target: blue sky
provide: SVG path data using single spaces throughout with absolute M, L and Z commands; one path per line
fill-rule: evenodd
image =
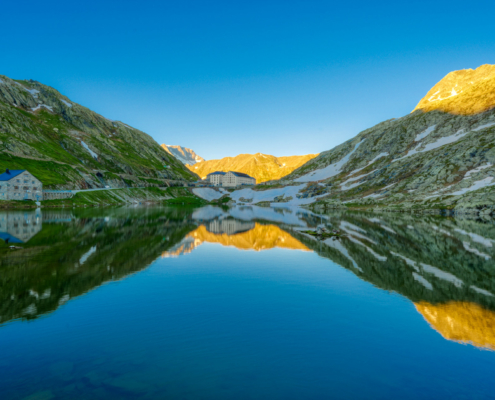
M 81 2 L 17 0 L 2 3 L 2 42 L 0 54 L 0 73 L 16 79 L 34 79 L 54 87 L 71 99 L 111 119 L 120 120 L 148 133 L 159 143 L 178 144 L 191 148 L 206 159 L 260 152 L 277 156 L 316 153 L 332 148 L 379 122 L 409 113 L 432 86 L 450 71 L 495 62 L 494 1 L 376 1 L 335 2 L 331 1 L 90 1 Z

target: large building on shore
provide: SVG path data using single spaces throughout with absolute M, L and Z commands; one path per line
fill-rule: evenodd
M 39 180 L 26 170 L 11 170 L 7 169 L 4 173 L 0 175 L 0 200 L 32 200 L 39 201 L 43 199 L 43 189 L 41 181 Z
M 218 171 L 208 174 L 206 179 L 209 183 L 214 185 L 217 186 L 222 186 L 222 179 L 225 175 L 226 173 L 221 171 Z
M 228 187 L 249 186 L 256 184 L 256 179 L 244 173 L 232 171 L 227 172 L 217 171 L 207 175 L 207 181 L 211 184 L 218 186 Z

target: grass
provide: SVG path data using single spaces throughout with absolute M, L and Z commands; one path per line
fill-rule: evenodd
M 198 197 L 194 196 L 190 196 L 186 197 L 179 197 L 172 199 L 168 199 L 164 201 L 164 204 L 169 205 L 195 205 L 199 206 L 207 204 L 208 203 L 204 200 Z
M 215 200 L 213 200 L 209 203 L 215 204 L 222 205 L 220 204 L 225 204 L 232 200 L 229 196 L 226 196 Z
M 68 179 L 82 179 L 78 172 L 68 165 L 59 164 L 52 161 L 45 161 L 35 160 L 14 156 L 9 156 L 8 154 L 4 154 L 0 159 L 0 171 L 4 172 L 7 168 L 12 169 L 23 169 L 27 170 L 38 179 L 42 182 L 44 186 L 52 186 L 66 184 Z

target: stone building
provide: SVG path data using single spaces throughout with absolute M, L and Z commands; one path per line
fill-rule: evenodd
M 222 181 L 223 175 L 224 177 L 226 173 L 221 171 L 218 171 L 208 174 L 206 179 L 209 183 L 214 185 L 217 186 L 222 186 Z
M 40 201 L 43 197 L 43 190 L 41 181 L 26 170 L 11 170 L 7 169 L 4 173 L 0 175 L 0 200 L 31 200 Z
M 256 179 L 244 173 L 229 171 L 222 178 L 222 186 L 227 187 L 234 187 L 246 185 L 256 185 Z
M 71 190 L 47 190 L 43 191 L 43 200 L 47 200 L 66 199 L 71 198 L 74 194 Z
M 227 172 L 217 171 L 207 175 L 207 179 L 209 183 L 216 186 L 233 187 L 241 186 L 246 185 L 256 185 L 256 179 L 244 173 L 232 171 Z
M 222 234 L 233 235 L 235 234 L 249 231 L 255 228 L 255 223 L 251 221 L 242 221 L 231 218 L 225 219 L 216 219 L 208 223 L 207 228 L 208 231 L 215 234 Z

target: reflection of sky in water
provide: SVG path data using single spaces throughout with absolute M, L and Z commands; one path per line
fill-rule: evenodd
M 29 240 L 19 252 L 0 247 L 3 278 L 16 284 L 0 290 L 2 316 L 21 301 L 24 318 L 46 313 L 45 318 L 5 323 L 0 329 L 0 385 L 6 398 L 79 398 L 319 398 L 490 398 L 492 392 L 491 376 L 495 366 L 494 352 L 478 350 L 495 348 L 495 335 L 494 228 L 474 221 L 391 215 L 332 214 L 321 218 L 309 212 L 291 209 L 283 212 L 257 207 L 227 211 L 207 206 L 194 212 L 142 211 L 85 210 L 84 214 L 61 212 L 44 215 L 43 230 Z M 345 238 L 318 240 L 302 231 L 323 225 L 346 233 Z M 489 258 L 467 251 L 464 242 Z M 42 303 L 51 300 L 54 305 L 43 311 Z

